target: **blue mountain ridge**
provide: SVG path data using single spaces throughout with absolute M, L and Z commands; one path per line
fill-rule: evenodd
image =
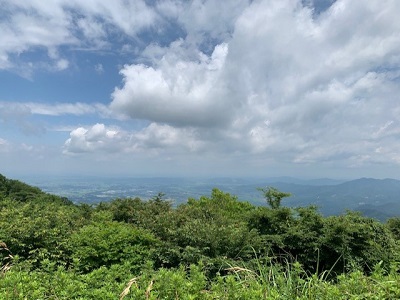
M 364 215 L 383 220 L 393 216 L 400 216 L 400 180 L 392 179 L 384 179 L 362 178 L 348 181 L 325 178 L 315 179 L 301 179 L 290 177 L 253 178 L 126 178 L 113 178 L 85 177 L 55 177 L 49 178 L 43 177 L 27 178 L 21 179 L 29 184 L 37 186 L 47 192 L 66 197 L 75 202 L 94 203 L 111 200 L 116 198 L 133 197 L 139 197 L 143 199 L 148 199 L 161 192 L 176 205 L 186 202 L 188 198 L 196 198 L 209 195 L 212 189 L 216 188 L 237 196 L 239 200 L 248 201 L 257 205 L 267 205 L 260 192 L 256 188 L 271 186 L 285 192 L 289 192 L 292 196 L 283 200 L 282 205 L 293 207 L 316 205 L 324 215 L 334 215 L 342 213 L 347 209 L 361 211 Z

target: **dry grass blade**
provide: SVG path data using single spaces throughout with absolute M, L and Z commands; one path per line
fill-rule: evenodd
M 255 272 L 249 269 L 244 268 L 240 267 L 232 267 L 225 269 L 226 271 L 238 273 L 236 272 L 242 272 L 255 273 Z
M 150 293 L 152 289 L 154 282 L 153 280 L 152 280 L 147 288 L 145 293 L 146 299 L 147 300 L 150 298 Z
M 131 286 L 135 283 L 135 284 L 137 288 L 137 278 L 135 278 L 137 277 L 133 278 L 129 281 L 127 285 L 120 295 L 120 298 L 118 299 L 122 300 L 130 291 Z
M 13 257 L 10 250 L 9 250 L 7 246 L 4 242 L 0 242 L 0 251 L 3 250 L 4 250 L 7 252 L 7 256 L 3 258 L 3 264 L 0 268 L 0 273 L 4 275 L 7 271 L 11 269 Z
M 11 269 L 11 265 L 12 264 L 8 263 L 6 264 L 0 268 L 0 272 L 1 274 L 5 274 L 7 271 Z

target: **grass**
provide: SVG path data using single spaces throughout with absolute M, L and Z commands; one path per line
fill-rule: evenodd
M 143 270 L 141 276 L 135 276 L 119 265 L 100 269 L 87 274 L 79 274 L 59 268 L 52 271 L 29 271 L 16 263 L 3 272 L 0 281 L 0 299 L 18 300 L 27 299 L 118 299 L 122 300 L 137 299 L 149 300 L 164 299 L 173 299 L 188 300 L 192 299 L 205 300 L 217 299 L 224 300 L 294 299 L 301 300 L 321 299 L 325 300 L 348 299 L 400 299 L 400 278 L 399 267 L 394 265 L 389 272 L 384 271 L 378 264 L 369 276 L 357 271 L 340 275 L 332 279 L 328 279 L 327 273 L 315 274 L 307 274 L 299 263 L 292 263 L 288 261 L 286 266 L 266 263 L 260 259 L 258 269 L 253 269 L 240 266 L 234 266 L 225 269 L 226 275 L 218 275 L 211 279 L 206 277 L 204 267 L 197 265 L 193 265 L 189 268 L 182 266 L 176 269 Z
M 394 266 L 389 273 L 385 273 L 379 264 L 375 268 L 370 276 L 365 275 L 360 270 L 334 277 L 327 271 L 321 273 L 308 274 L 298 262 L 291 262 L 287 260 L 284 266 L 271 263 L 272 258 L 256 260 L 257 269 L 253 269 L 243 266 L 232 266 L 224 269 L 226 275 L 218 275 L 212 279 L 206 278 L 205 273 L 201 266 L 193 265 L 189 268 L 181 267 L 177 269 L 163 269 L 131 279 L 126 286 L 120 296 L 120 300 L 125 299 L 177 299 L 186 300 L 191 299 L 208 300 L 215 299 L 226 300 L 293 299 L 302 300 L 333 299 L 400 299 L 400 275 L 398 266 Z M 134 290 L 129 289 L 134 285 Z
M 2 261 L 0 269 L 0 274 L 3 275 L 10 269 L 12 265 L 13 257 L 11 252 L 8 248 L 6 244 L 4 242 L 0 242 L 0 258 L 2 258 Z

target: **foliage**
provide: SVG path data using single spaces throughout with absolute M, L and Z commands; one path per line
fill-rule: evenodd
M 217 189 L 212 190 L 211 195 L 189 200 L 175 208 L 159 194 L 147 201 L 137 198 L 118 199 L 93 207 L 85 204 L 75 205 L 69 200 L 44 193 L 38 189 L 0 176 L 0 299 L 219 299 L 400 299 L 400 223 L 399 218 L 391 218 L 384 224 L 354 212 L 324 218 L 315 207 L 301 207 L 293 209 L 281 205 L 281 200 L 289 195 L 273 188 L 261 189 L 269 206 L 258 207 Z
M 8 179 L 0 174 L 0 199 L 7 197 L 15 201 L 21 201 L 23 202 L 33 200 L 39 197 L 44 201 L 49 202 L 55 202 L 72 205 L 72 202 L 65 198 L 47 194 L 42 191 L 38 188 L 29 185 L 17 180 Z
M 193 265 L 188 268 L 167 269 L 153 270 L 145 268 L 140 274 L 132 274 L 126 266 L 121 265 L 108 268 L 102 267 L 86 274 L 79 274 L 59 268 L 50 272 L 45 270 L 36 270 L 29 272 L 20 267 L 13 268 L 0 279 L 0 299 L 18 300 L 27 299 L 138 299 L 179 299 L 183 300 L 196 299 L 201 300 L 222 299 L 226 300 L 269 299 L 297 299 L 301 300 L 318 299 L 330 300 L 343 299 L 400 299 L 400 276 L 399 269 L 394 268 L 387 274 L 378 263 L 369 277 L 359 271 L 354 271 L 338 276 L 335 281 L 328 280 L 322 275 L 318 276 L 315 274 L 307 275 L 299 264 L 287 264 L 284 268 L 274 265 L 260 265 L 258 269 L 250 269 L 243 267 L 230 267 L 227 275 L 219 275 L 211 280 L 207 279 L 201 265 Z
M 248 230 L 246 219 L 253 206 L 248 203 L 238 201 L 236 197 L 232 196 L 217 189 L 213 189 L 211 197 L 202 196 L 199 200 L 189 199 L 188 203 L 177 208 L 176 212 L 177 226 L 171 235 L 172 242 L 181 247 L 186 249 L 190 247 L 198 250 L 202 255 L 213 258 L 219 256 L 230 258 L 251 256 L 252 252 L 251 247 L 260 247 L 260 239 L 255 231 Z
M 400 217 L 395 217 L 387 220 L 387 226 L 393 235 L 396 240 L 400 241 Z
M 153 235 L 144 230 L 131 225 L 113 221 L 106 222 L 97 222 L 83 227 L 72 235 L 69 243 L 72 259 L 76 270 L 85 272 L 92 271 L 101 267 L 109 267 L 115 264 L 128 263 L 132 266 L 132 270 L 138 271 L 141 266 L 151 257 L 152 248 L 156 246 L 157 242 Z
M 338 272 L 347 271 L 357 269 L 368 272 L 372 269 L 374 265 L 381 261 L 387 266 L 395 259 L 398 248 L 388 229 L 385 225 L 374 220 L 374 219 L 363 217 L 358 213 L 348 211 L 345 215 L 329 217 L 325 219 L 325 224 L 322 237 L 321 254 L 321 261 L 324 263 L 323 268 L 333 268 Z M 335 261 L 335 265 L 331 264 Z
M 289 197 L 292 195 L 289 193 L 282 192 L 272 187 L 267 187 L 269 188 L 261 188 L 257 189 L 260 190 L 263 194 L 267 202 L 272 209 L 276 209 L 280 207 L 281 206 L 281 202 L 283 198 Z
M 35 201 L 23 202 L 17 202 L 7 198 L 0 201 L 0 240 L 6 243 L 13 254 L 27 260 L 36 266 L 42 260 L 46 258 L 54 260 L 61 264 L 67 264 L 69 261 L 69 253 L 67 249 L 68 238 L 73 231 L 85 222 L 81 217 L 78 207 L 61 205 L 59 203 L 42 201 L 42 197 L 37 197 Z
M 144 201 L 139 198 L 134 198 L 116 199 L 107 203 L 100 203 L 96 208 L 97 211 L 108 211 L 112 213 L 112 217 L 114 221 L 129 223 L 150 230 L 159 237 L 162 238 L 167 234 L 168 228 L 173 225 L 173 218 L 171 217 L 172 211 L 171 202 L 162 200 L 161 194 L 148 201 Z

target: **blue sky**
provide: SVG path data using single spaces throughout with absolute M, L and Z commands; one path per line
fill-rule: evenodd
M 206 1 L 76 0 L 0 0 L 0 173 L 15 177 L 26 175 L 170 176 L 275 176 L 352 178 L 356 177 L 399 178 L 400 150 L 400 2 L 396 0 L 353 1 L 349 0 L 313 0 Z

